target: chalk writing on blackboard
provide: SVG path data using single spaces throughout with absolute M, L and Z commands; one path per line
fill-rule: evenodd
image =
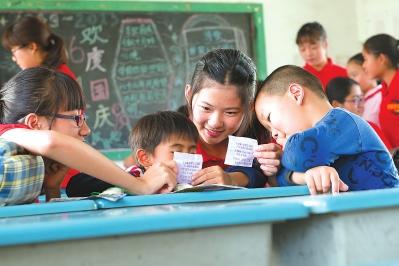
M 69 67 L 76 76 L 84 91 L 87 102 L 86 114 L 88 125 L 91 129 L 91 135 L 86 138 L 87 143 L 99 150 L 129 149 L 128 139 L 131 129 L 139 118 L 146 114 L 165 109 L 175 110 L 181 105 L 185 104 L 184 87 L 190 80 L 195 63 L 207 52 L 214 48 L 237 48 L 252 57 L 252 31 L 250 14 L 231 13 L 221 14 L 157 12 L 67 12 L 49 11 L 28 13 L 20 11 L 0 11 L 0 35 L 6 27 L 21 16 L 36 15 L 45 21 L 53 30 L 65 40 Z M 20 70 L 12 60 L 11 54 L 0 47 L 0 82 L 4 83 Z

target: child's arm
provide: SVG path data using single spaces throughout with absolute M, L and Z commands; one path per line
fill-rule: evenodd
M 193 177 L 193 181 L 192 185 L 197 185 L 202 183 L 207 184 L 219 184 L 239 186 L 243 187 L 252 188 L 257 188 L 264 187 L 267 182 L 267 177 L 260 172 L 255 169 L 255 166 L 249 167 L 233 166 L 225 171 L 219 166 L 211 166 L 200 171 L 196 173 Z
M 13 129 L 3 133 L 2 137 L 14 142 L 20 145 L 30 152 L 34 154 L 50 158 L 62 164 L 86 173 L 114 185 L 122 187 L 136 194 L 151 194 L 157 192 L 160 188 L 164 187 L 161 192 L 167 192 L 172 191 L 176 184 L 177 165 L 174 161 L 163 163 L 157 163 L 150 167 L 141 178 L 133 178 L 117 165 L 92 147 L 79 140 L 55 131 L 22 129 Z
M 219 166 L 212 166 L 203 169 L 193 175 L 193 180 L 192 185 L 207 184 L 218 184 L 229 185 L 240 186 L 244 187 L 249 183 L 249 179 L 244 173 L 240 172 L 226 172 Z

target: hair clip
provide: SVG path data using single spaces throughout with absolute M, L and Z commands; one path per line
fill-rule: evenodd
M 50 39 L 50 42 L 53 46 L 55 44 L 55 40 L 54 39 Z

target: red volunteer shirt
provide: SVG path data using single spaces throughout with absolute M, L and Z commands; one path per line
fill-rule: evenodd
M 381 128 L 393 148 L 399 147 L 399 70 L 398 70 L 392 80 L 389 86 L 384 82 L 382 82 L 382 99 L 380 107 L 379 119 Z
M 199 142 L 196 145 L 197 149 L 196 153 L 202 155 L 203 159 L 202 169 L 212 166 L 218 165 L 219 166 L 224 170 L 226 170 L 232 166 L 228 165 L 225 165 L 224 162 L 225 159 L 209 155 L 202 147 Z
M 342 76 L 343 77 L 347 77 L 347 73 L 345 68 L 340 66 L 333 63 L 332 59 L 328 58 L 328 62 L 326 66 L 325 66 L 319 71 L 315 70 L 313 67 L 306 63 L 306 64 L 303 68 L 305 69 L 317 77 L 322 83 L 324 89 L 325 91 L 327 85 L 330 80 L 336 77 Z

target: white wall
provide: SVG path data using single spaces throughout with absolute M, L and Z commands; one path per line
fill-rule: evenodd
M 299 54 L 295 41 L 296 33 L 303 24 L 313 21 L 317 21 L 323 25 L 326 30 L 329 43 L 328 54 L 337 63 L 345 66 L 348 59 L 353 55 L 361 51 L 362 43 L 369 37 L 377 33 L 385 32 L 399 38 L 399 0 L 333 0 L 238 0 L 219 0 L 215 1 L 209 0 L 190 0 L 186 2 L 239 3 L 259 3 L 263 4 L 263 9 L 265 28 L 267 69 L 268 74 L 278 67 L 285 64 L 294 64 L 302 66 L 304 63 Z M 178 0 L 157 0 L 164 2 L 172 1 L 175 2 Z

